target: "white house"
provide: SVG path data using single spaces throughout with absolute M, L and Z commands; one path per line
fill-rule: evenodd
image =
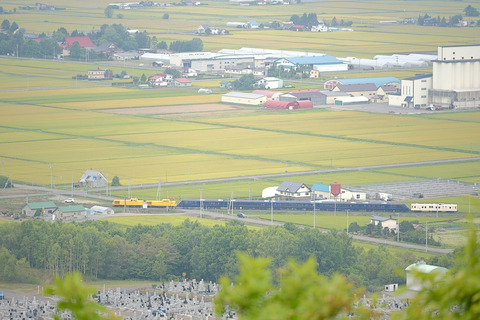
M 282 88 L 283 86 L 283 81 L 284 80 L 273 77 L 266 77 L 257 81 L 256 84 L 257 87 L 263 87 L 266 89 L 275 89 Z
M 289 181 L 285 181 L 276 189 L 276 198 L 280 200 L 310 200 L 311 196 L 311 191 L 309 187 L 302 183 Z
M 101 172 L 90 169 L 91 170 L 86 170 L 86 171 L 81 177 L 79 181 L 80 185 L 83 187 L 103 187 L 107 186 L 108 182 L 106 178 Z
M 383 229 L 384 228 L 387 227 L 391 231 L 396 231 L 397 229 L 397 220 L 390 217 L 390 218 L 383 217 L 377 216 L 372 216 L 371 218 L 371 222 L 369 222 L 375 226 L 379 224 L 381 224 Z

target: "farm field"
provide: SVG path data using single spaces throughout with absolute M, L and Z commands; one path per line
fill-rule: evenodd
M 395 1 L 328 1 L 304 3 L 297 5 L 257 6 L 240 6 L 236 3 L 217 1 L 203 1 L 201 6 L 174 6 L 150 8 L 144 8 L 136 10 L 116 10 L 111 20 L 105 17 L 104 10 L 109 1 L 98 1 L 94 5 L 71 0 L 64 1 L 54 0 L 48 4 L 66 8 L 66 10 L 50 11 L 19 10 L 19 6 L 32 4 L 26 0 L 13 1 L 8 0 L 1 4 L 7 10 L 17 9 L 17 13 L 10 17 L 29 32 L 34 32 L 50 34 L 61 26 L 65 27 L 70 32 L 74 30 L 87 31 L 98 29 L 104 24 L 122 24 L 132 29 L 143 30 L 168 43 L 178 40 L 190 40 L 199 25 L 215 23 L 215 27 L 228 29 L 230 35 L 203 37 L 204 49 L 214 51 L 224 48 L 257 47 L 288 50 L 292 49 L 292 32 L 272 30 L 248 30 L 226 27 L 227 22 L 232 21 L 255 20 L 259 23 L 274 21 L 288 21 L 291 15 L 315 12 L 319 19 L 330 22 L 334 17 L 338 20 L 352 21 L 353 32 L 307 33 L 295 33 L 295 49 L 299 51 L 309 51 L 322 52 L 340 57 L 356 56 L 372 58 L 372 54 L 387 54 L 403 52 L 415 52 L 434 51 L 438 45 L 469 44 L 479 41 L 476 28 L 462 28 L 460 32 L 457 28 L 421 27 L 414 25 L 396 25 L 380 24 L 381 21 L 401 21 L 405 18 L 415 18 L 426 13 L 434 17 L 448 17 L 458 14 L 462 14 L 466 4 L 462 2 L 448 1 L 417 1 L 413 2 Z M 163 19 L 164 14 L 168 14 L 168 19 Z M 118 18 L 117 14 L 122 14 L 122 19 Z
M 254 106 L 238 106 L 219 103 L 220 95 L 198 95 L 195 90 L 164 89 L 158 90 L 143 90 L 103 86 L 87 88 L 70 88 L 3 92 L 0 98 L 0 123 L 3 166 L 6 174 L 12 175 L 14 180 L 43 185 L 68 186 L 88 168 L 94 168 L 111 177 L 119 176 L 122 185 L 194 180 L 276 173 L 400 163 L 444 159 L 467 158 L 480 153 L 480 136 L 478 112 L 469 112 L 469 121 L 456 114 L 451 117 L 438 115 L 416 116 L 364 113 L 352 111 L 334 112 L 322 109 L 290 113 L 266 111 Z M 432 172 L 414 168 L 394 168 L 381 172 L 382 179 L 405 180 L 431 176 L 450 178 L 463 178 L 472 182 L 476 181 L 476 163 L 451 164 Z M 47 84 L 57 65 L 61 69 L 60 78 L 67 79 L 72 69 L 69 63 L 39 62 L 35 68 L 28 59 L 22 72 L 40 67 Z M 344 184 L 362 184 L 379 179 L 370 172 L 356 183 L 358 175 L 353 173 L 307 178 L 305 182 L 317 183 L 342 177 Z M 0 64 L 19 63 L 18 59 L 0 59 Z M 6 75 L 0 74 L 0 81 L 8 82 Z

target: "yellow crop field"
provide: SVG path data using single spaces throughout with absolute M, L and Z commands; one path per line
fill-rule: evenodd
M 87 104 L 75 102 L 67 103 L 55 103 L 50 105 L 57 107 L 77 109 L 87 110 L 121 108 L 130 108 L 150 106 L 175 105 L 220 102 L 222 96 L 217 94 L 205 95 L 197 95 L 187 96 L 167 97 L 130 99 L 97 101 L 91 101 Z

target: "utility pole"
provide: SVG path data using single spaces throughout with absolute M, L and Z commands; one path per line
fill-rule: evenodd
M 397 213 L 397 242 L 399 242 L 399 235 L 400 231 L 399 222 L 399 213 Z
M 270 202 L 271 212 L 271 225 L 273 225 L 273 203 L 271 198 Z
M 51 187 L 53 190 L 53 169 L 52 164 L 50 164 L 51 174 Z
M 203 189 L 200 189 L 200 218 L 203 218 L 203 197 L 202 193 Z
M 347 210 L 347 236 L 349 233 L 349 211 L 347 208 L 346 212 Z
M 426 247 L 425 249 L 427 253 L 428 251 L 428 221 L 426 221 L 426 230 L 425 228 L 426 232 Z

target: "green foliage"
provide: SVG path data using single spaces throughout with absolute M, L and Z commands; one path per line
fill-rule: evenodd
M 346 281 L 343 276 L 336 274 L 330 279 L 317 273 L 315 258 L 310 258 L 303 264 L 298 264 L 292 260 L 283 268 L 278 269 L 277 273 L 278 279 L 278 285 L 273 284 L 274 278 L 269 268 L 270 259 L 264 258 L 252 258 L 245 254 L 238 254 L 240 274 L 235 279 L 235 285 L 231 286 L 231 280 L 227 277 L 221 277 L 220 282 L 221 290 L 214 299 L 216 313 L 220 315 L 224 313 L 227 307 L 236 311 L 240 319 L 273 319 L 277 320 L 288 319 L 336 319 L 347 316 L 350 312 L 355 311 L 358 319 L 369 319 L 369 312 L 359 309 L 353 310 L 354 296 L 361 292 L 354 289 L 353 284 Z
M 105 16 L 110 19 L 111 17 L 112 19 L 113 15 L 114 11 L 112 6 L 107 6 L 104 11 Z
M 118 176 L 114 176 L 112 179 L 111 186 L 121 186 L 120 181 Z
M 415 274 L 423 281 L 423 288 L 413 300 L 405 315 L 400 315 L 405 319 L 435 319 L 439 320 L 446 319 L 450 320 L 455 319 L 469 320 L 480 319 L 480 247 L 476 229 L 472 224 L 470 232 L 468 243 L 464 249 L 459 255 L 460 259 L 456 267 L 452 268 L 447 274 L 440 279 L 434 274 L 425 274 L 421 273 Z
M 0 189 L 9 188 L 13 188 L 14 186 L 12 182 L 8 177 L 4 176 L 0 176 Z
M 480 12 L 475 8 L 470 5 L 469 5 L 464 9 L 465 15 L 465 16 L 470 17 L 478 17 L 480 14 Z
M 164 13 L 163 17 L 161 18 L 164 19 L 169 19 L 169 14 L 168 13 Z
M 241 90 L 249 90 L 253 89 L 255 83 L 255 79 L 253 75 L 254 74 L 244 74 L 246 75 L 242 75 L 238 80 L 233 81 L 232 86 L 234 89 Z
M 169 74 L 173 76 L 173 78 L 177 78 L 181 77 L 181 74 L 179 70 L 172 68 L 167 68 L 163 71 L 167 74 Z
M 25 258 L 18 259 L 7 249 L 3 247 L 0 247 L 0 282 L 13 282 L 28 283 L 37 282 L 32 273 L 32 270 L 29 266 Z
M 64 280 L 57 276 L 55 279 L 55 285 L 44 289 L 44 294 L 48 296 L 52 296 L 54 295 L 60 298 L 59 302 L 57 304 L 58 310 L 67 310 L 71 311 L 74 319 L 83 320 L 118 319 L 113 314 L 109 313 L 107 308 L 94 302 L 90 297 L 96 293 L 95 287 L 90 287 L 84 284 L 80 273 L 74 272 L 75 273 L 65 275 Z M 59 316 L 55 314 L 55 319 L 60 320 Z
M 192 52 L 203 51 L 203 41 L 199 38 L 194 38 L 190 41 L 182 41 L 178 40 L 170 43 L 169 50 L 173 52 Z
M 5 18 L 2 22 L 1 26 L 1 30 L 4 31 L 8 31 L 10 28 L 10 21 L 6 19 Z

